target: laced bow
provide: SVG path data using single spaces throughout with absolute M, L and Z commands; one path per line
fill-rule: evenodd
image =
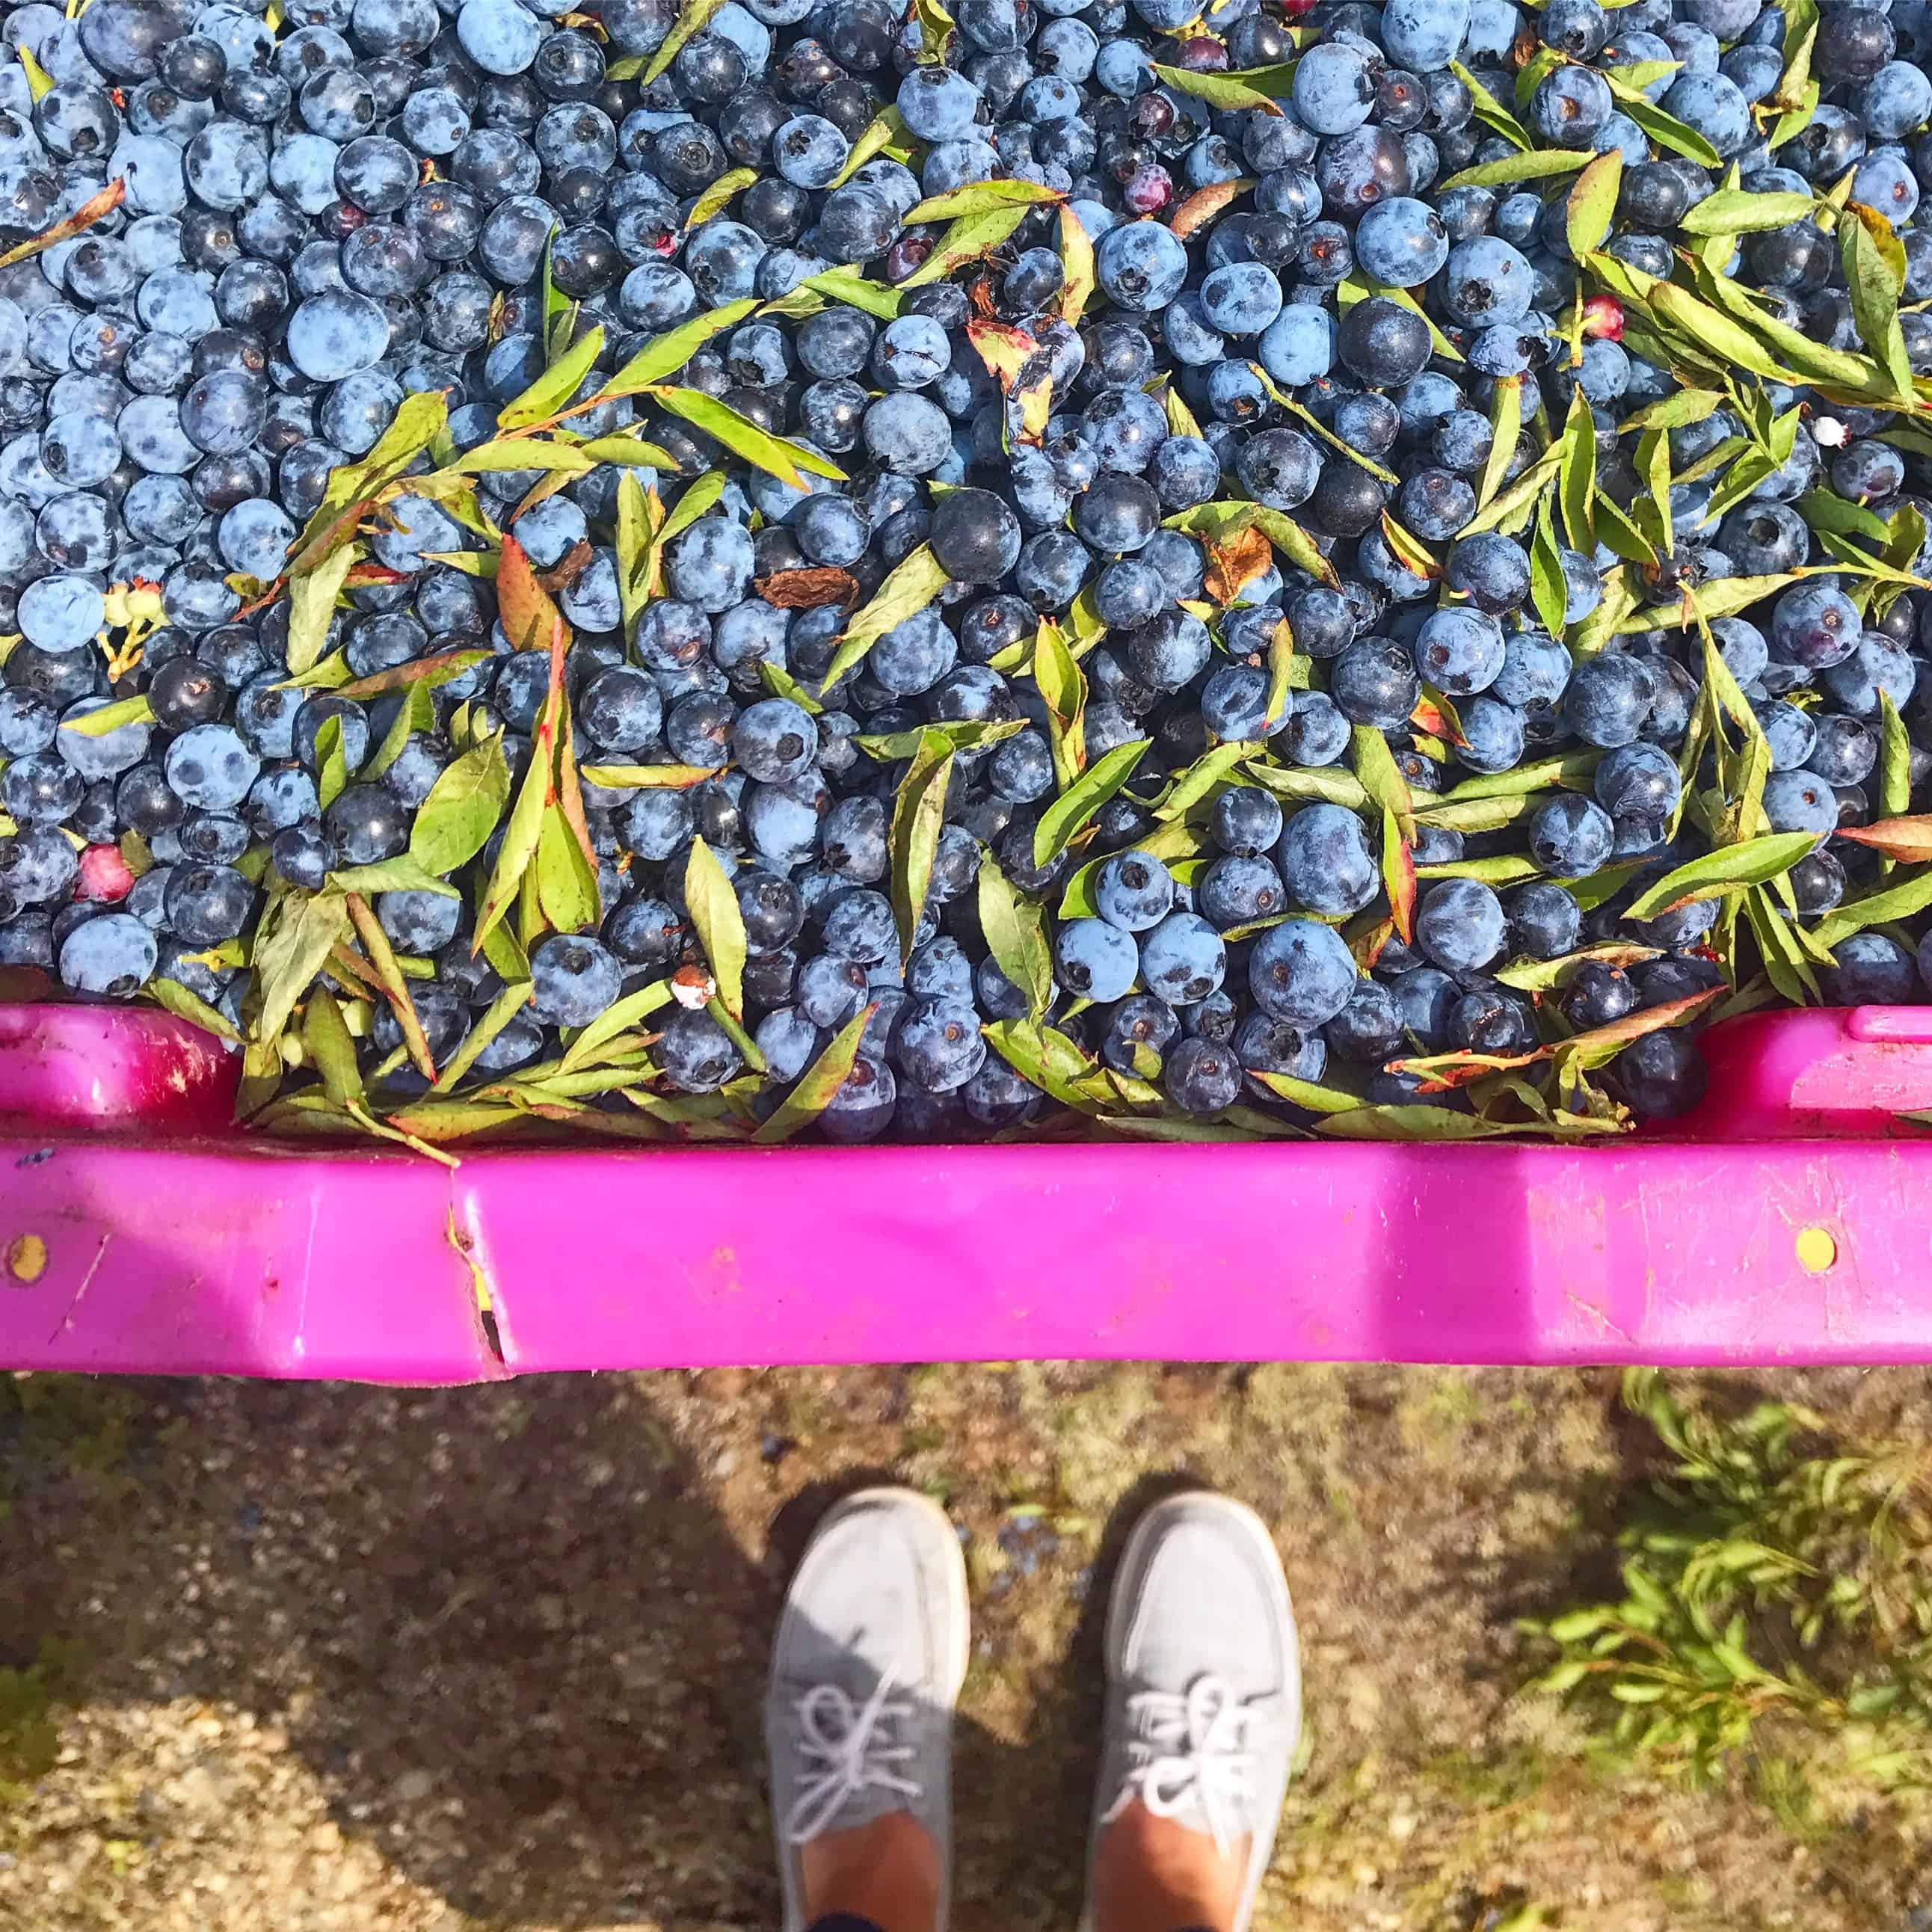
M 784 1835 L 793 1845 L 806 1844 L 828 1828 L 848 1801 L 867 1788 L 885 1790 L 915 1802 L 922 1796 L 922 1786 L 898 1768 L 916 1754 L 911 1743 L 898 1742 L 893 1728 L 914 1714 L 912 1700 L 891 1698 L 892 1673 L 888 1670 L 862 1705 L 837 1684 L 824 1682 L 808 1690 L 795 1703 L 805 1766 L 799 1774 L 800 1789 L 784 1821 Z
M 1133 1693 L 1127 1701 L 1130 1762 L 1120 1792 L 1106 1816 L 1109 1822 L 1137 1797 L 1156 1817 L 1174 1817 L 1193 1797 L 1222 1856 L 1229 1856 L 1234 1840 L 1243 1831 L 1252 1795 L 1256 1758 L 1251 1744 L 1251 1728 L 1262 1719 L 1258 1704 L 1240 1702 L 1223 1678 L 1209 1672 L 1195 1679 L 1185 1694 L 1155 1690 Z

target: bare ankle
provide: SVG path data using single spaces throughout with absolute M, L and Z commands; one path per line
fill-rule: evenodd
M 826 1834 L 800 1848 L 805 1917 L 807 1925 L 823 1917 L 842 1912 L 868 1921 L 884 1932 L 935 1932 L 941 1873 L 938 1850 L 930 1834 L 908 1814 L 894 1812 L 845 1830 Z
M 1095 1932 L 1230 1932 L 1238 1910 L 1250 1844 L 1244 1836 L 1222 1854 L 1212 1838 L 1151 1812 L 1136 1798 L 1102 1832 L 1096 1846 L 1094 1880 Z

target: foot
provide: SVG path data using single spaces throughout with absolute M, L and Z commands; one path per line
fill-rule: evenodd
M 1300 1726 L 1298 1652 L 1292 1612 L 1280 1558 L 1262 1521 L 1243 1504 L 1203 1491 L 1170 1498 L 1147 1512 L 1131 1538 L 1112 1591 L 1106 1637 L 1107 1705 L 1094 1838 L 1090 1849 L 1088 1920 L 1096 1932 L 1246 1931 L 1272 1848 Z
M 969 1631 L 964 1562 L 953 1527 L 937 1505 L 911 1491 L 880 1488 L 856 1494 L 838 1505 L 818 1527 L 791 1582 L 777 1631 L 766 1714 L 767 1750 L 788 1932 L 839 1912 L 868 1919 L 886 1932 L 942 1932 L 951 1849 L 950 1766 L 952 1712 L 966 1667 Z

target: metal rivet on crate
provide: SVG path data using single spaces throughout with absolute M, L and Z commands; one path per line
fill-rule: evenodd
M 1822 1227 L 1813 1226 L 1802 1228 L 1796 1237 L 1796 1250 L 1798 1262 L 1807 1272 L 1815 1274 L 1826 1272 L 1835 1262 L 1838 1253 L 1837 1242 L 1830 1232 Z
M 10 1273 L 19 1281 L 30 1283 L 37 1280 L 44 1271 L 49 1256 L 46 1243 L 38 1234 L 29 1233 L 16 1237 L 6 1250 L 6 1263 Z

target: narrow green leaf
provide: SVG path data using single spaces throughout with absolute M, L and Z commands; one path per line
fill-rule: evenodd
M 853 1018 L 821 1051 L 774 1112 L 752 1137 L 758 1144 L 784 1144 L 819 1117 L 852 1071 L 866 1025 L 875 1009 L 869 1005 Z
M 1029 1010 L 1036 1016 L 1043 1013 L 1054 994 L 1052 960 L 1040 906 L 1016 891 L 988 851 L 983 854 L 978 874 L 977 906 L 982 932 L 996 964 L 1028 1002 Z
M 995 179 L 972 184 L 920 202 L 903 218 L 904 226 L 960 220 L 1011 208 L 1057 202 L 1064 199 L 1058 191 L 1030 182 L 1016 179 Z
M 1681 232 L 1696 236 L 1733 235 L 1784 227 L 1810 216 L 1815 204 L 1811 195 L 1784 191 L 1755 193 L 1725 188 L 1712 193 L 1684 214 L 1677 224 Z
M 698 390 L 661 387 L 651 392 L 664 407 L 686 420 L 748 463 L 801 490 L 806 488 L 802 470 L 836 482 L 847 481 L 844 472 L 816 452 L 772 434 L 722 401 Z
M 1162 84 L 1202 100 L 1223 112 L 1256 111 L 1276 118 L 1282 113 L 1277 101 L 1288 94 L 1292 80 L 1293 62 L 1250 70 L 1207 72 L 1156 63 L 1151 68 Z
M 951 580 L 928 544 L 922 544 L 899 562 L 884 579 L 873 597 L 850 618 L 819 689 L 821 700 L 855 665 L 861 662 L 878 640 L 908 618 L 929 606 Z
M 319 561 L 307 574 L 292 579 L 290 586 L 286 662 L 291 674 L 300 676 L 315 666 L 326 644 L 335 603 L 358 553 L 346 541 Z
M 1458 59 L 1448 62 L 1449 71 L 1468 89 L 1475 118 L 1520 151 L 1530 149 L 1534 143 L 1515 116 L 1492 94 L 1479 78 Z
M 1044 867 L 1064 848 L 1070 838 L 1126 782 L 1153 741 L 1144 739 L 1118 746 L 1087 767 L 1042 812 L 1035 826 L 1034 865 Z
M 734 197 L 754 184 L 759 178 L 757 170 L 748 166 L 728 171 L 712 182 L 696 199 L 685 223 L 687 234 L 723 211 Z
M 1491 413 L 1492 442 L 1478 490 L 1478 508 L 1483 508 L 1493 500 L 1505 481 L 1508 465 L 1516 451 L 1521 430 L 1523 376 L 1511 376 L 1499 379 L 1496 384 Z
M 454 898 L 460 896 L 443 880 L 428 871 L 406 853 L 384 861 L 332 872 L 328 876 L 328 885 L 337 890 L 368 896 L 391 891 L 421 891 Z
M 98 737 L 128 725 L 151 724 L 154 716 L 149 699 L 143 694 L 104 704 L 79 717 L 63 720 L 59 729 L 82 737 Z
M 454 1087 L 467 1074 L 483 1050 L 499 1036 L 532 998 L 533 987 L 528 980 L 506 982 L 440 1071 L 434 1084 L 436 1089 L 445 1090 Z
M 1566 207 L 1566 235 L 1573 254 L 1580 262 L 1603 245 L 1609 236 L 1615 214 L 1622 180 L 1623 163 L 1622 151 L 1612 147 L 1596 155 L 1583 170 L 1568 195 Z
M 1820 918 L 1810 929 L 1810 938 L 1819 945 L 1828 949 L 1836 948 L 1844 939 L 1871 927 L 1913 918 L 1932 904 L 1932 868 L 1928 868 L 1898 883 L 1840 904 Z
M 743 298 L 706 310 L 653 339 L 622 366 L 597 393 L 599 401 L 635 394 L 678 374 L 704 344 L 746 319 L 760 305 L 754 298 Z
M 529 386 L 498 412 L 499 428 L 510 429 L 521 428 L 551 418 L 569 403 L 602 351 L 604 335 L 601 326 L 593 326 Z
M 1819 836 L 1809 832 L 1772 833 L 1748 839 L 1702 855 L 1672 870 L 1631 903 L 1623 916 L 1628 920 L 1646 920 L 1668 907 L 1685 901 L 1714 896 L 1730 888 L 1764 884 L 1781 875 L 1816 846 Z
M 1029 204 L 1000 205 L 986 212 L 953 222 L 925 262 L 898 286 L 902 292 L 938 281 L 1003 244 L 1031 212 Z
M 955 754 L 943 736 L 923 736 L 910 768 L 898 788 L 889 838 L 892 904 L 903 962 L 910 958 L 920 919 L 924 908 L 941 832 Z
M 1279 1098 L 1312 1112 L 1328 1116 L 1351 1113 L 1364 1106 L 1360 1097 L 1339 1089 L 1290 1076 L 1255 1069 L 1248 1069 L 1249 1076 L 1270 1090 Z
M 1564 430 L 1565 452 L 1559 473 L 1559 496 L 1570 547 L 1587 556 L 1593 555 L 1597 539 L 1594 512 L 1597 496 L 1596 469 L 1598 444 L 1594 419 L 1580 386 L 1574 393 Z
M 692 922 L 718 987 L 718 998 L 727 1011 L 741 1022 L 743 1008 L 742 979 L 748 948 L 746 933 L 734 888 L 702 837 L 694 839 L 686 866 L 684 884 Z
M 602 915 L 597 874 L 586 859 L 560 804 L 547 805 L 541 820 L 535 862 L 539 902 L 550 924 L 560 933 L 578 932 L 596 926 Z
M 1463 170 L 1442 184 L 1438 193 L 1472 186 L 1497 186 L 1557 176 L 1581 170 L 1594 158 L 1588 151 L 1529 149 Z
M 1913 398 L 1912 374 L 1898 315 L 1904 274 L 1904 252 L 1883 218 L 1874 214 L 1869 221 L 1856 208 L 1838 224 L 1841 261 L 1854 318 L 1862 340 L 1890 378 L 1894 392 L 1902 398 Z M 1882 230 L 1882 236 L 1874 233 L 1874 226 Z
M 1264 747 L 1252 741 L 1227 741 L 1210 749 L 1177 778 L 1155 812 L 1155 820 L 1163 824 L 1178 820 L 1221 785 L 1239 766 L 1262 753 Z
M 1566 626 L 1568 590 L 1553 526 L 1550 498 L 1546 495 L 1538 508 L 1534 538 L 1531 549 L 1532 600 L 1538 616 L 1552 637 L 1562 640 Z
M 317 790 L 320 805 L 325 812 L 346 787 L 350 776 L 346 767 L 341 718 L 332 716 L 325 720 L 317 733 L 316 753 L 318 767 Z
M 591 783 L 612 789 L 640 788 L 686 789 L 718 776 L 716 769 L 678 764 L 644 765 L 598 765 L 583 766 L 580 776 Z
M 364 1088 L 357 1060 L 355 1042 L 346 1027 L 337 1000 L 326 987 L 317 987 L 308 1002 L 302 1034 L 308 1058 L 320 1075 L 327 1097 L 338 1106 L 362 1106 L 364 1099 Z
M 642 1021 L 671 1002 L 674 995 L 670 980 L 656 980 L 621 998 L 580 1032 L 567 1048 L 560 1065 L 566 1075 L 597 1063 L 603 1057 L 600 1051 L 608 1043 L 628 1033 Z
M 665 72 L 685 43 L 702 30 L 724 3 L 724 0 L 682 0 L 677 16 L 667 36 L 652 53 L 640 76 L 646 86 Z
M 142 990 L 172 1016 L 235 1045 L 242 1043 L 242 1035 L 222 1014 L 172 978 L 158 976 L 150 980 Z
M 548 760 L 533 750 L 507 821 L 496 862 L 478 908 L 472 953 L 482 948 L 486 938 L 516 900 L 526 870 L 536 851 L 551 774 Z M 494 816 L 484 835 L 486 841 L 495 822 Z M 473 826 L 473 812 L 464 823 Z M 507 766 L 503 778 L 507 792 Z

